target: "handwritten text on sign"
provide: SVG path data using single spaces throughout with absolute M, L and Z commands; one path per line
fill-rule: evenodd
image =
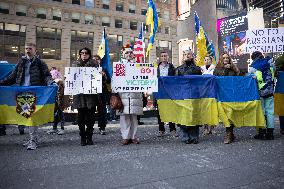
M 112 79 L 112 88 L 113 92 L 157 92 L 158 90 L 157 68 L 152 64 L 145 64 L 148 65 L 136 63 L 126 63 L 114 62 L 113 65 L 113 69 L 114 71 Z
M 284 52 L 284 29 L 283 27 L 281 28 L 267 28 L 263 29 L 247 30 L 246 33 L 246 45 L 245 52 L 247 53 L 251 53 L 255 51 L 259 51 L 264 53 L 279 52 Z
M 66 76 L 65 83 L 64 94 L 66 95 L 87 94 L 93 94 L 102 93 L 102 76 L 100 72 L 103 71 L 101 67 L 97 68 L 91 67 L 66 67 L 65 70 L 65 78 Z

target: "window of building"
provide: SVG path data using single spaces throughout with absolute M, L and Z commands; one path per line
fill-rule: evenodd
M 168 27 L 165 27 L 165 34 L 170 34 L 170 27 L 166 26 Z
M 120 57 L 120 51 L 119 51 L 116 49 L 121 49 L 123 44 L 123 36 L 119 35 L 109 34 L 108 36 L 109 42 L 109 46 L 111 62 L 115 62 L 119 61 Z
M 149 30 L 149 26 L 147 25 L 145 25 L 144 30 L 148 32 Z
M 93 42 L 94 34 L 93 32 L 75 31 L 71 31 L 71 45 L 70 49 L 71 65 L 72 63 L 72 62 L 77 60 L 79 57 L 79 50 L 84 47 L 87 47 L 93 51 Z
M 8 3 L 0 2 L 0 13 L 9 14 L 9 4 Z
M 146 15 L 147 13 L 147 9 L 141 9 L 141 15 Z
M 61 58 L 61 31 L 60 29 L 48 28 L 37 27 L 36 39 L 37 49 L 42 59 L 53 59 L 60 60 Z
M 105 9 L 109 9 L 109 0 L 103 0 L 102 3 L 103 3 L 102 8 Z
M 62 0 L 54 0 L 52 1 L 62 2 Z
M 72 13 L 72 22 L 77 23 L 81 22 L 80 21 L 80 13 Z
M 37 18 L 47 19 L 46 18 L 46 16 L 47 12 L 45 8 L 38 8 L 37 11 Z
M 157 13 L 159 18 L 161 18 L 161 13 L 159 9 L 157 9 Z
M 123 45 L 123 36 L 122 35 L 118 35 L 117 38 L 117 45 L 120 47 L 124 46 Z
M 110 27 L 110 18 L 108 17 L 102 17 L 102 26 L 105 26 Z
M 27 14 L 27 6 L 21 5 L 16 5 L 15 7 L 16 11 L 16 15 L 19 16 L 26 16 Z
M 130 21 L 130 29 L 133 30 L 137 30 L 137 22 L 133 21 Z
M 123 23 L 122 20 L 115 20 L 115 28 L 122 28 Z
M 53 20 L 61 21 L 61 10 L 57 9 L 54 9 L 52 13 L 53 15 Z
M 24 48 L 26 37 L 26 26 L 22 25 L 11 24 L 5 23 L 0 23 L 0 57 L 2 57 L 2 60 L 6 60 L 10 63 L 16 63 L 18 58 L 25 54 L 24 53 Z
M 92 16 L 94 15 L 85 15 L 85 24 L 93 24 L 94 17 Z
M 116 11 L 123 11 L 124 6 L 122 5 L 124 5 L 123 2 L 117 2 L 116 5 Z
M 170 12 L 168 11 L 164 11 L 163 19 L 164 18 L 166 20 L 170 20 Z
M 133 4 L 129 4 L 129 13 L 131 13 L 135 14 L 135 12 L 136 6 Z
M 80 5 L 80 0 L 72 0 L 72 4 L 75 4 Z
M 85 6 L 88 8 L 94 8 L 94 0 L 85 0 Z

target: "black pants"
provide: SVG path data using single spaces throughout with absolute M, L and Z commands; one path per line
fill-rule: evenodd
M 105 130 L 106 125 L 107 121 L 106 119 L 107 115 L 106 106 L 106 97 L 104 95 L 100 95 L 99 93 L 99 100 L 100 102 L 98 106 L 98 126 L 100 130 Z
M 165 129 L 164 122 L 161 122 L 160 115 L 159 114 L 159 110 L 157 110 L 158 112 L 158 119 L 159 131 L 165 132 Z M 169 123 L 170 133 L 172 131 L 176 131 L 176 128 L 174 123 L 170 122 Z
M 93 132 L 93 128 L 95 120 L 95 107 L 90 109 L 86 108 L 78 108 L 78 124 L 80 132 L 80 135 L 81 137 L 92 136 Z M 86 126 L 87 128 L 84 127 Z
M 53 129 L 56 130 L 57 128 L 58 123 L 61 122 L 61 129 L 64 130 L 64 121 L 65 123 L 64 112 L 62 110 L 58 109 L 55 113 L 54 116 L 54 120 Z

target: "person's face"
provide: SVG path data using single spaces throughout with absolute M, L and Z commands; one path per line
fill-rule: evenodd
M 192 53 L 188 51 L 189 52 L 185 52 L 184 51 L 183 56 L 184 61 L 189 60 L 193 60 L 193 58 L 194 58 Z
M 212 62 L 210 57 L 205 57 L 204 59 L 205 65 L 211 65 Z
M 99 57 L 95 56 L 94 55 L 93 59 L 100 63 L 101 63 L 101 59 Z
M 225 54 L 221 57 L 223 58 L 224 65 L 229 64 L 230 64 L 230 59 L 229 55 Z
M 26 55 L 30 56 L 28 57 L 33 57 L 35 55 L 36 51 L 35 47 L 33 46 L 25 46 L 25 51 Z
M 130 60 L 134 59 L 134 54 L 132 50 L 129 50 L 125 52 L 125 56 L 124 54 L 126 60 Z
M 89 56 L 88 51 L 83 49 L 80 53 L 80 56 L 83 61 L 88 60 L 90 58 L 90 54 Z
M 161 53 L 160 58 L 160 62 L 168 62 L 168 54 L 166 53 Z

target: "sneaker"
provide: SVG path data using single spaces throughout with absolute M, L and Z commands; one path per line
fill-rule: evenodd
M 37 147 L 36 141 L 32 140 L 30 140 L 28 145 L 27 146 L 27 150 L 35 150 Z
M 166 134 L 165 133 L 164 131 L 159 131 L 158 135 L 156 136 L 161 137 L 162 137 Z
M 59 132 L 57 129 L 52 129 L 48 131 L 47 130 L 47 134 L 55 134 Z
M 173 137 L 178 137 L 179 136 L 177 132 L 174 130 L 170 132 Z
M 62 135 L 65 134 L 65 131 L 62 129 L 60 129 L 57 133 L 58 135 Z

